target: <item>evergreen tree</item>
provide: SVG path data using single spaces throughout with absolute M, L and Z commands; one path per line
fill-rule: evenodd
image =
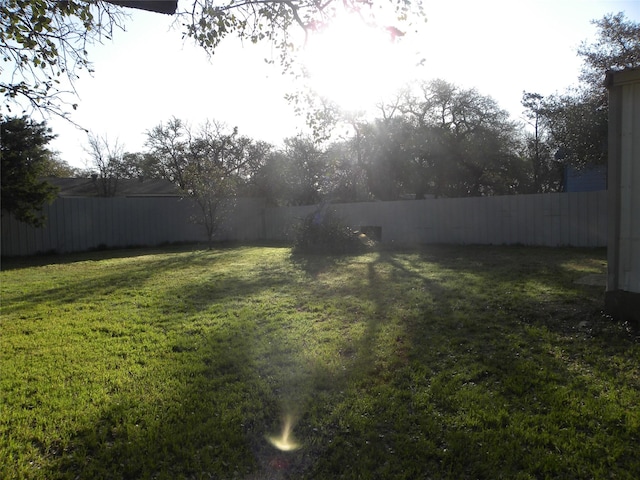
M 44 223 L 45 218 L 42 214 L 42 208 L 45 202 L 52 202 L 56 195 L 57 188 L 40 179 L 48 165 L 51 155 L 46 145 L 55 137 L 46 126 L 45 122 L 37 123 L 26 117 L 3 119 L 0 125 L 1 188 L 1 205 L 2 211 L 12 214 L 18 220 L 40 228 Z

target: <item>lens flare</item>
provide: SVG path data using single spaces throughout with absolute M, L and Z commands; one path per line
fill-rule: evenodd
M 296 421 L 292 415 L 286 415 L 283 419 L 283 426 L 281 434 L 266 437 L 270 444 L 281 451 L 293 451 L 300 448 L 301 444 L 296 441 L 292 434 L 292 431 Z

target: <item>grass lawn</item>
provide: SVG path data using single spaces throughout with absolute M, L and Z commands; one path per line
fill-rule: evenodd
M 539 479 L 640 478 L 640 340 L 626 328 L 602 314 L 604 287 L 574 284 L 579 277 L 606 272 L 605 250 L 504 247 L 428 247 L 413 251 L 386 251 L 336 257 L 292 256 L 289 248 L 239 247 L 205 251 L 184 249 L 107 252 L 4 262 L 1 274 L 0 367 L 0 479 L 337 479 Z M 287 433 L 300 444 L 299 450 L 279 451 L 267 439 Z

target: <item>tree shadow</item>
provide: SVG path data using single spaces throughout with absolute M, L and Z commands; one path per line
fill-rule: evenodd
M 405 336 L 395 350 L 396 362 L 390 364 L 386 382 L 394 386 L 392 394 L 373 383 L 371 395 L 360 390 L 359 395 L 369 396 L 369 412 L 395 412 L 395 418 L 385 424 L 375 414 L 339 421 L 332 435 L 339 439 L 322 452 L 322 471 L 353 478 L 365 475 L 382 478 L 406 475 L 420 477 L 429 474 L 441 478 L 488 478 L 501 470 L 507 477 L 525 472 L 538 476 L 574 477 L 599 471 L 630 471 L 639 469 L 640 464 L 618 451 L 634 439 L 628 430 L 619 426 L 627 421 L 625 411 L 633 402 L 600 396 L 599 389 L 629 388 L 637 394 L 640 389 L 637 367 L 631 359 L 637 352 L 638 339 L 602 315 L 598 287 L 572 286 L 573 273 L 561 265 L 567 252 L 540 252 L 533 249 L 470 249 L 470 255 L 457 248 L 434 248 L 412 253 L 411 262 L 437 265 L 440 275 L 432 277 L 428 271 L 412 268 L 404 253 L 384 252 L 368 265 L 370 292 L 380 316 L 371 318 L 356 350 L 364 366 L 376 363 L 372 347 L 394 300 L 386 292 L 380 269 L 392 269 L 387 275 L 414 279 L 411 285 L 422 290 L 418 315 L 404 321 Z M 362 455 L 379 461 L 359 464 L 349 460 Z M 611 366 L 610 359 L 624 365 L 625 374 Z M 537 291 L 527 293 L 528 286 L 539 283 Z M 584 330 L 584 322 L 602 325 Z M 360 397 L 348 400 L 354 405 L 364 402 Z M 554 292 L 579 292 L 565 297 Z M 603 443 L 615 443 L 616 447 L 602 448 Z M 378 378 L 385 372 L 373 371 Z M 562 451 L 573 444 L 571 452 Z M 463 282 L 447 279 L 464 278 Z
M 22 304 L 47 302 L 54 305 L 71 304 L 84 299 L 92 299 L 100 301 L 120 291 L 134 291 L 148 280 L 155 277 L 161 277 L 167 272 L 174 272 L 197 265 L 204 266 L 213 266 L 216 260 L 214 255 L 207 255 L 203 252 L 194 251 L 188 254 L 187 258 L 173 255 L 166 256 L 156 251 L 131 251 L 114 256 L 109 254 L 108 259 L 122 259 L 135 258 L 137 262 L 135 266 L 128 264 L 124 269 L 117 263 L 92 269 L 93 262 L 98 262 L 106 258 L 101 254 L 76 256 L 68 263 L 87 262 L 87 267 L 80 271 L 76 279 L 61 281 L 54 286 L 36 291 L 31 290 L 21 295 L 11 296 L 11 306 L 5 306 L 5 311 L 9 313 L 20 309 Z M 49 262 L 42 265 L 51 265 Z
M 271 320 L 258 318 L 256 312 L 236 310 L 236 302 L 243 297 L 260 296 L 287 286 L 289 279 L 283 272 L 255 266 L 253 275 L 246 275 L 239 269 L 217 275 L 218 259 L 226 252 L 208 252 L 179 258 L 149 259 L 125 271 L 103 272 L 94 278 L 75 281 L 18 301 L 39 301 L 53 297 L 58 304 L 71 303 L 98 295 L 104 295 L 170 272 L 180 277 L 182 269 L 200 268 L 207 274 L 168 286 L 150 307 L 159 314 L 149 321 L 170 340 L 158 350 L 145 346 L 144 351 L 127 351 L 129 365 L 142 365 L 141 369 L 132 369 L 130 382 L 119 381 L 101 412 L 71 438 L 45 445 L 34 440 L 33 447 L 49 462 L 41 468 L 46 471 L 45 478 L 207 478 L 212 471 L 225 478 L 242 478 L 257 470 L 278 477 L 282 460 L 265 439 L 265 434 L 279 430 L 283 395 L 288 396 L 300 387 L 306 390 L 307 374 L 301 371 L 299 380 L 284 378 L 280 371 L 290 369 L 286 345 L 262 345 L 256 337 L 256 329 L 269 333 L 270 328 L 281 328 L 275 319 L 274 326 L 261 324 Z M 298 463 L 307 461 L 301 456 Z
M 111 259 L 117 259 L 134 258 L 143 255 L 152 255 L 177 253 L 196 252 L 206 250 L 206 245 L 191 244 L 175 244 L 152 247 L 139 247 L 104 249 L 99 248 L 83 252 L 60 254 L 54 252 L 27 256 L 9 257 L 2 257 L 1 270 L 5 271 L 42 266 L 57 265 L 63 265 L 89 261 L 97 261 Z
M 273 422 L 272 413 L 277 410 L 273 394 L 251 368 L 252 363 L 246 325 L 239 325 L 195 341 L 187 336 L 177 339 L 172 347 L 163 352 L 162 368 L 171 371 L 163 376 L 170 386 L 150 384 L 139 387 L 132 385 L 121 385 L 121 393 L 114 394 L 99 416 L 83 429 L 79 430 L 58 453 L 58 457 L 51 464 L 45 478 L 210 478 L 209 472 L 223 472 L 224 478 L 238 478 L 247 474 L 256 466 L 246 461 L 254 455 L 250 447 L 264 434 L 264 425 Z
M 355 255 L 351 254 L 334 254 L 296 253 L 292 252 L 290 256 L 290 260 L 298 268 L 305 272 L 312 277 L 316 277 L 323 272 L 327 272 L 336 266 L 349 261 Z
M 500 469 L 509 477 L 525 472 L 536 477 L 593 477 L 591 466 L 631 471 L 639 465 L 621 453 L 611 456 L 600 447 L 625 419 L 608 407 L 618 399 L 597 396 L 590 374 L 611 389 L 632 377 L 633 373 L 617 379 L 620 369 L 606 363 L 613 358 L 618 364 L 637 342 L 619 330 L 580 329 L 586 315 L 593 315 L 598 301 L 585 301 L 584 291 L 596 293 L 594 287 L 575 286 L 582 295 L 555 298 L 553 290 L 566 291 L 571 272 L 563 272 L 561 253 L 540 261 L 535 250 L 468 249 L 435 247 L 412 252 L 383 251 L 356 256 L 290 258 L 292 266 L 306 274 L 292 279 L 289 272 L 258 268 L 252 277 L 231 272 L 217 280 L 215 256 L 191 256 L 188 261 L 212 270 L 206 278 L 167 288 L 167 302 L 156 306 L 167 311 L 156 321 L 173 334 L 172 341 L 145 359 L 149 375 L 134 374 L 87 425 L 59 445 L 34 445 L 49 458 L 45 478 L 209 478 L 215 471 L 219 478 L 487 478 Z M 342 368 L 313 358 L 303 336 L 287 338 L 294 321 L 310 326 L 326 321 L 327 312 L 311 307 L 326 297 L 345 300 L 330 305 L 339 317 L 360 324 L 359 336 L 341 338 L 333 348 L 333 360 L 346 366 Z M 296 433 L 306 443 L 300 451 L 281 453 L 268 444 L 264 434 L 279 431 L 283 412 L 296 409 L 287 403 L 298 405 Z M 292 281 L 305 287 L 292 293 L 285 313 L 257 304 L 253 312 L 233 310 L 236 296 L 285 295 Z M 182 268 L 181 261 L 162 261 L 135 269 L 132 282 Z M 339 271 L 359 261 L 358 278 L 328 286 L 318 278 Z M 94 293 L 76 283 L 65 287 L 79 289 L 65 297 L 64 287 L 53 293 L 70 302 Z M 112 282 L 122 282 L 124 273 L 112 272 L 94 286 L 104 292 Z M 350 298 L 370 307 L 356 318 Z M 574 435 L 575 452 L 558 452 Z M 556 411 L 565 412 L 567 403 L 576 407 L 568 418 L 559 418 Z M 633 431 L 627 431 L 618 443 L 634 444 Z M 407 289 L 401 296 L 391 285 L 396 282 Z M 223 305 L 223 315 L 216 317 L 212 308 Z M 153 370 L 166 372 L 157 381 Z M 187 324 L 197 317 L 202 325 Z M 538 430 L 523 427 L 535 422 Z M 402 302 L 407 312 L 396 311 Z

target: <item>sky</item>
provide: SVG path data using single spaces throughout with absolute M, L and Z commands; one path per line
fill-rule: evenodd
M 312 74 L 310 81 L 313 87 L 347 109 L 364 109 L 389 96 L 408 82 L 440 78 L 464 88 L 476 88 L 480 94 L 492 97 L 516 119 L 521 118 L 523 90 L 547 95 L 562 92 L 578 82 L 581 63 L 575 52 L 582 41 L 593 42 L 597 29 L 590 21 L 623 10 L 629 20 L 640 21 L 640 0 L 424 0 L 427 22 L 393 41 L 386 31 L 369 29 L 345 19 L 323 34 L 309 39 L 302 56 Z M 79 107 L 69 116 L 74 122 L 131 152 L 144 151 L 145 132 L 175 116 L 196 127 L 209 118 L 238 129 L 240 134 L 279 145 L 283 139 L 306 131 L 304 118 L 295 115 L 293 106 L 284 99 L 285 94 L 300 87 L 300 82 L 282 73 L 276 54 L 269 45 L 243 45 L 234 38 L 224 40 L 210 59 L 203 50 L 182 38 L 180 26 L 174 26 L 174 17 L 129 9 L 130 17 L 125 21 L 126 31 L 116 31 L 113 40 L 94 45 L 88 49 L 95 72 L 91 75 L 84 73 L 75 84 Z M 53 117 L 47 123 L 58 137 L 50 145 L 68 164 L 83 168 L 87 166 L 86 133 L 63 120 Z M 273 65 L 264 61 L 271 58 L 276 60 Z

